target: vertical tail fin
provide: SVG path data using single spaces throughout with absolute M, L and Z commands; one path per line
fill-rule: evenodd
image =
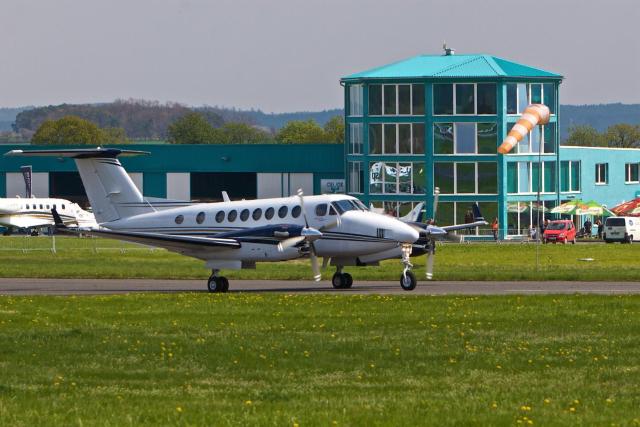
M 102 223 L 154 211 L 152 207 L 144 201 L 143 197 L 117 158 L 120 155 L 129 155 L 148 154 L 147 152 L 104 148 L 94 149 L 40 150 L 25 151 L 21 150 L 12 150 L 4 155 L 11 156 L 42 156 L 65 157 L 74 159 L 97 222 Z

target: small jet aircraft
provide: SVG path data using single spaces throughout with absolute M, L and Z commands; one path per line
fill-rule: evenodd
M 117 156 L 150 154 L 146 152 L 99 147 L 94 149 L 43 150 L 12 150 L 4 155 L 11 156 L 48 156 L 73 158 L 76 164 L 99 226 L 82 232 L 89 234 L 156 246 L 204 261 L 212 273 L 206 284 L 210 292 L 227 292 L 230 282 L 219 273 L 221 269 L 255 268 L 257 262 L 283 261 L 305 257 L 309 257 L 315 281 L 320 281 L 319 257 L 337 268 L 331 282 L 335 288 L 351 288 L 353 281 L 351 275 L 343 271 L 345 266 L 377 265 L 380 260 L 401 258 L 404 269 L 399 281 L 404 290 L 413 290 L 417 284 L 410 260 L 414 247 L 425 252 L 426 245 L 448 234 L 449 230 L 416 223 L 406 223 L 391 217 L 371 212 L 357 198 L 345 195 L 304 196 L 300 189 L 297 196 L 281 198 L 204 203 L 159 210 L 140 193 L 118 160 Z M 59 226 L 64 227 L 56 207 L 52 212 Z M 427 253 L 433 254 L 433 250 L 426 248 Z
M 32 233 L 37 234 L 37 229 L 54 225 L 54 220 L 52 216 L 51 210 L 56 209 L 59 213 L 64 224 L 71 225 L 82 228 L 89 228 L 98 227 L 93 214 L 84 210 L 77 204 L 64 199 L 52 198 L 23 198 L 18 197 L 14 198 L 0 198 L 0 226 L 3 226 L 10 230 L 14 228 L 23 229 L 23 228 L 32 229 Z
M 20 167 L 25 181 L 27 198 L 22 198 L 18 196 L 14 198 L 0 198 L 0 226 L 4 226 L 7 230 L 4 234 L 10 234 L 12 229 L 31 229 L 31 235 L 38 235 L 38 228 L 53 226 L 54 222 L 51 211 L 53 209 L 57 209 L 64 224 L 85 228 L 97 226 L 93 214 L 84 210 L 77 204 L 64 199 L 54 198 L 40 198 L 32 196 L 31 187 L 31 166 Z

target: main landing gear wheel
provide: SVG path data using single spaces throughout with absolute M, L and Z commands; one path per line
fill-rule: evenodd
M 403 290 L 408 291 L 414 290 L 417 285 L 417 280 L 415 274 L 411 271 L 406 271 L 400 278 L 400 284 Z
M 227 292 L 229 288 L 229 282 L 227 278 L 220 276 L 212 276 L 208 279 L 208 283 L 207 285 L 209 292 L 218 293 Z
M 342 273 L 336 272 L 332 278 L 332 284 L 335 289 L 344 289 L 351 288 L 352 284 L 353 284 L 353 280 L 352 276 L 348 273 Z

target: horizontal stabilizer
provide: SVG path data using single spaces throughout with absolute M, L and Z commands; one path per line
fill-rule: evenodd
M 145 151 L 133 150 L 125 150 L 112 148 L 108 148 L 96 147 L 98 148 L 84 149 L 62 149 L 40 150 L 12 150 L 6 153 L 5 156 L 9 156 L 44 157 L 48 156 L 57 157 L 65 157 L 77 159 L 100 158 L 115 158 L 119 156 L 145 155 L 150 153 Z

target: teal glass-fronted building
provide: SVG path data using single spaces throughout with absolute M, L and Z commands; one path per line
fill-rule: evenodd
M 441 224 L 462 223 L 471 203 L 477 201 L 489 221 L 498 217 L 502 235 L 519 234 L 532 223 L 531 213 L 536 210 L 538 183 L 542 183 L 541 198 L 548 206 L 559 201 L 558 178 L 563 172 L 559 160 L 559 87 L 563 77 L 557 74 L 488 55 L 462 55 L 444 54 L 419 56 L 344 77 L 341 81 L 345 88 L 346 156 L 347 191 L 375 207 L 399 216 L 405 215 L 419 202 L 426 202 L 427 217 L 433 216 L 433 196 L 435 187 L 439 187 L 441 194 L 436 220 Z M 549 106 L 552 114 L 550 123 L 539 132 L 537 128 L 519 144 L 514 154 L 498 155 L 497 148 L 529 103 L 543 103 Z M 520 218 L 525 211 L 530 215 L 529 221 Z M 537 163 L 542 148 L 541 166 Z

